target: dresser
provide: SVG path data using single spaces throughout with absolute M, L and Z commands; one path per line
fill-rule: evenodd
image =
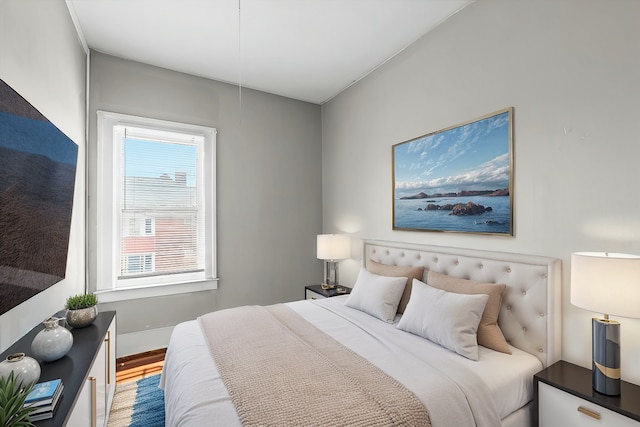
M 109 411 L 115 390 L 116 322 L 115 310 L 99 313 L 93 324 L 84 328 L 70 329 L 74 340 L 73 345 L 68 353 L 60 359 L 50 362 L 40 362 L 41 374 L 39 382 L 60 378 L 64 386 L 63 393 L 54 414 L 53 418 L 34 422 L 36 427 L 104 427 L 107 423 Z M 0 360 L 4 360 L 10 354 L 21 352 L 33 357 L 31 350 L 31 343 L 36 334 L 44 328 L 39 324 L 0 355 Z

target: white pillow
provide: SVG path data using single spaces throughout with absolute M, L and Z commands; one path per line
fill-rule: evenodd
M 355 284 L 348 298 L 345 302 L 346 306 L 359 310 L 387 322 L 393 322 L 407 281 L 407 277 L 392 277 L 382 276 L 371 273 L 364 268 L 361 268 Z
M 414 278 L 411 296 L 403 316 L 396 327 L 427 339 L 472 360 L 478 360 L 477 329 L 489 296 L 485 294 L 470 295 L 453 293 L 434 288 Z

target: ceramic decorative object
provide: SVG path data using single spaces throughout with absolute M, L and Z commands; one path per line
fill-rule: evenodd
M 18 381 L 22 381 L 24 387 L 25 386 L 37 383 L 40 377 L 41 371 L 39 363 L 34 359 L 24 354 L 26 353 L 15 353 L 8 356 L 4 361 L 0 362 L 0 377 L 8 379 L 11 372 L 14 372 L 14 376 Z
M 73 342 L 73 336 L 69 330 L 58 325 L 61 318 L 52 317 L 43 322 L 44 329 L 37 334 L 32 341 L 31 348 L 34 356 L 40 360 L 47 362 L 58 360 L 62 357 L 71 349 Z
M 82 328 L 91 325 L 95 320 L 97 316 L 98 312 L 97 306 L 92 306 L 90 307 L 74 310 L 69 309 L 66 316 L 66 320 L 69 325 L 75 328 Z

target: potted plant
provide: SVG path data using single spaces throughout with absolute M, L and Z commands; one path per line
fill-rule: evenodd
M 30 405 L 26 406 L 24 404 L 26 399 L 33 387 L 33 384 L 29 384 L 27 387 L 23 387 L 23 383 L 17 379 L 11 371 L 7 377 L 0 377 L 0 426 L 7 427 L 33 427 L 34 425 L 29 420 L 29 415 L 38 408 Z
M 80 328 L 88 326 L 92 324 L 97 316 L 98 312 L 97 305 L 98 301 L 96 296 L 93 294 L 78 294 L 67 298 L 65 306 L 67 310 L 66 320 L 69 325 L 75 328 Z

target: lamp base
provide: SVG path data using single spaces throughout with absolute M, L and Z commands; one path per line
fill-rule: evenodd
M 333 260 L 327 260 L 325 264 L 325 285 L 327 285 L 329 289 L 332 289 L 339 285 L 338 270 L 338 262 Z
M 606 319 L 592 318 L 592 362 L 593 388 L 598 392 L 606 395 L 615 396 L 620 395 L 621 372 L 620 365 L 620 326 L 619 322 Z

